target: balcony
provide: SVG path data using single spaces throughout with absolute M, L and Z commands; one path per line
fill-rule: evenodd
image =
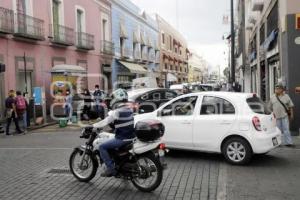
M 160 53 L 158 53 L 160 52 L 156 53 L 155 59 L 155 63 L 158 64 L 160 63 Z
M 94 50 L 94 36 L 90 34 L 82 32 L 77 32 L 76 35 L 76 45 L 77 49 L 82 50 L 87 50 L 85 51 Z
M 142 53 L 142 60 L 143 62 L 147 62 L 148 60 L 148 52 L 144 51 Z
M 141 60 L 141 51 L 139 50 L 135 50 L 134 53 L 134 60 L 139 61 Z
M 9 34 L 9 33 L 13 33 L 14 29 L 14 16 L 13 11 L 5 8 L 0 7 L 0 33 Z
M 103 40 L 101 42 L 101 53 L 108 55 L 112 55 L 113 57 L 115 50 L 114 43 L 109 41 Z
M 252 11 L 257 11 L 262 12 L 264 7 L 264 0 L 252 0 Z
M 16 16 L 16 27 L 15 31 L 14 36 L 18 37 L 22 37 L 27 39 L 36 40 L 45 40 L 44 35 L 44 21 L 40 19 L 29 16 L 21 13 L 17 13 Z
M 121 58 L 126 59 L 132 58 L 133 53 L 131 49 L 127 47 L 123 47 L 122 49 L 121 47 L 121 53 L 120 51 L 121 55 Z
M 60 25 L 54 25 L 50 24 L 50 33 L 52 33 L 51 37 L 51 41 L 52 43 L 66 46 L 70 46 L 74 45 L 74 30 L 70 28 Z
M 152 53 L 150 53 L 149 56 L 149 62 L 154 63 L 156 61 L 156 57 L 154 52 Z

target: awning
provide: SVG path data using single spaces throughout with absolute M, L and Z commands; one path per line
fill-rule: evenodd
M 133 34 L 133 42 L 136 43 L 140 43 L 140 35 L 138 31 L 135 31 Z
M 263 46 L 265 50 L 269 50 L 272 43 L 277 37 L 278 33 L 278 30 L 276 29 L 272 31 L 263 44 Z
M 178 80 L 176 76 L 171 73 L 168 73 L 167 76 L 167 81 L 172 82 L 177 82 Z
M 120 38 L 128 38 L 128 34 L 124 23 L 122 21 L 120 24 Z
M 147 45 L 146 38 L 144 33 L 142 33 L 140 34 L 141 38 L 140 36 L 141 40 L 141 44 L 143 45 Z
M 119 61 L 122 65 L 128 69 L 131 73 L 138 74 L 146 74 L 148 72 L 143 66 L 133 63 L 126 62 L 122 61 Z
M 148 45 L 149 47 L 153 47 L 153 43 L 151 38 L 149 36 L 148 39 Z
M 54 66 L 51 70 L 51 73 L 86 73 L 87 71 L 83 67 L 74 65 L 70 65 L 62 64 L 63 65 L 58 65 Z

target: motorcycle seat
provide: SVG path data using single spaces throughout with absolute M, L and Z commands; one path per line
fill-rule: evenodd
M 129 143 L 131 144 L 127 144 L 116 149 L 114 150 L 119 151 L 128 151 L 132 149 L 133 147 L 133 143 Z

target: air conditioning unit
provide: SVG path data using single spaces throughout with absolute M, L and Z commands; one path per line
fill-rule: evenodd
M 264 0 L 252 0 L 252 11 L 257 11 L 262 12 L 264 7 Z

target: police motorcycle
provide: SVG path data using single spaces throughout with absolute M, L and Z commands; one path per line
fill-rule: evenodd
M 156 189 L 161 184 L 163 176 L 163 170 L 166 166 L 164 159 L 165 152 L 169 151 L 165 148 L 165 144 L 161 142 L 161 137 L 163 136 L 165 129 L 163 124 L 156 120 L 146 120 L 135 123 L 135 132 L 136 138 L 128 140 L 129 144 L 117 149 L 115 149 L 109 152 L 111 157 L 114 161 L 117 173 L 114 178 L 120 178 L 130 180 L 137 189 L 144 192 L 150 192 Z M 82 182 L 88 182 L 95 177 L 98 167 L 104 164 L 98 149 L 100 145 L 110 139 L 114 138 L 114 134 L 106 132 L 100 129 L 95 130 L 92 128 L 84 128 L 82 130 L 80 138 L 87 139 L 87 142 L 83 145 L 75 148 L 70 156 L 69 163 L 70 169 L 75 178 Z

